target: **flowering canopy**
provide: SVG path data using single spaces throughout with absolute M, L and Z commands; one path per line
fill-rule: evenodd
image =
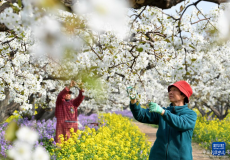
M 183 15 L 189 5 L 186 1 L 177 15 L 172 16 L 164 13 L 161 9 L 146 6 L 138 10 L 128 10 L 126 6 L 115 1 L 106 1 L 106 8 L 102 5 L 105 1 L 101 0 L 88 6 L 80 3 L 75 6 L 75 13 L 70 13 L 63 11 L 59 4 L 49 4 L 42 0 L 37 1 L 23 0 L 23 5 L 15 3 L 0 14 L 0 22 L 5 24 L 10 31 L 0 34 L 1 46 L 0 69 L 1 73 L 0 84 L 0 100 L 6 99 L 4 88 L 10 88 L 11 101 L 21 104 L 23 109 L 28 109 L 32 107 L 27 98 L 32 95 L 36 98 L 37 103 L 44 104 L 49 107 L 55 107 L 55 101 L 58 93 L 70 79 L 85 82 L 86 94 L 90 98 L 80 106 L 94 108 L 103 107 L 103 109 L 115 110 L 129 104 L 126 92 L 126 86 L 136 86 L 139 93 L 141 103 L 146 103 L 147 99 L 153 100 L 163 106 L 168 106 L 168 101 L 166 97 L 168 85 L 182 79 L 188 81 L 194 90 L 194 94 L 190 102 L 190 107 L 197 107 L 202 112 L 207 109 L 212 111 L 221 118 L 227 115 L 229 106 L 229 64 L 230 59 L 229 48 L 229 42 L 218 43 L 218 17 L 227 4 L 222 5 L 218 8 L 214 8 L 206 16 L 194 3 L 195 9 L 190 15 Z M 119 14 L 114 14 L 119 6 L 125 19 Z M 104 99 L 99 104 L 94 98 Z M 77 88 L 73 90 L 77 93 Z

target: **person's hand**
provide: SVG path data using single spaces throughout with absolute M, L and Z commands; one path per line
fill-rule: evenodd
M 70 88 L 76 85 L 76 82 L 73 80 L 71 80 L 71 82 L 69 86 L 69 88 Z
M 149 105 L 150 112 L 155 112 L 161 114 L 162 114 L 162 113 L 164 109 L 157 104 L 158 103 L 149 102 L 148 106 Z
M 85 91 L 84 90 L 83 88 L 85 87 L 83 87 L 84 85 L 82 82 L 81 83 L 77 83 L 78 86 L 81 91 Z
M 135 89 L 136 88 L 134 88 L 130 86 L 131 87 L 127 87 L 127 89 L 126 89 L 129 96 L 131 100 L 132 100 L 136 99 L 137 95 L 137 93 Z
M 69 89 L 76 85 L 76 82 L 73 80 L 72 79 L 69 85 L 70 86 L 67 86 Z

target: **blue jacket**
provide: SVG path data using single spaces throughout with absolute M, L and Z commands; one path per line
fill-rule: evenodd
M 171 103 L 169 107 L 165 108 L 165 112 L 163 116 L 157 113 L 149 112 L 149 109 L 144 109 L 140 107 L 140 104 L 130 104 L 130 108 L 133 114 L 134 118 L 138 121 L 143 123 L 156 124 L 159 126 L 156 135 L 156 140 L 150 151 L 149 160 L 193 160 L 192 153 L 192 146 L 191 144 L 193 132 L 197 118 L 197 114 L 192 110 L 188 108 L 187 104 L 183 106 L 172 106 Z

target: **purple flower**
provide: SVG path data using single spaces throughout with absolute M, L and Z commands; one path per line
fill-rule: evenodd
M 227 150 L 226 153 L 229 154 L 230 154 L 230 150 Z
M 80 128 L 80 125 L 78 129 L 83 130 L 84 130 L 87 125 L 89 128 L 95 128 L 97 130 L 100 124 L 100 122 L 98 120 L 98 115 L 96 114 L 91 114 L 90 116 L 86 116 L 82 114 L 81 113 L 78 117 L 78 120 L 82 126 Z
M 125 117 L 133 118 L 133 115 L 131 111 L 129 110 L 124 110 L 122 111 L 107 111 L 110 113 L 120 114 Z
M 8 124 L 9 123 L 4 123 L 0 125 L 0 142 L 1 150 L 0 154 L 5 157 L 6 157 L 6 151 L 10 149 L 12 146 L 10 143 L 11 142 L 6 141 L 5 138 L 5 130 Z
M 27 117 L 23 119 L 19 119 L 17 122 L 19 126 L 19 127 L 24 126 L 26 126 L 38 132 L 39 134 L 39 140 L 36 142 L 35 147 L 39 145 L 40 145 L 44 146 L 48 144 L 49 145 L 53 144 L 55 147 L 56 143 L 54 140 L 52 143 L 48 141 L 52 138 L 55 139 L 56 129 L 56 118 L 51 119 L 46 121 L 44 120 L 40 121 L 33 118 L 29 121 Z M 78 129 L 83 130 L 84 130 L 86 126 L 93 128 L 96 130 L 104 125 L 107 125 L 105 121 L 103 125 L 100 121 L 97 114 L 91 114 L 90 116 L 82 115 L 82 114 L 78 116 L 78 120 L 82 126 L 79 126 Z M 9 123 L 4 123 L 0 125 L 0 143 L 1 149 L 0 154 L 5 157 L 6 157 L 6 152 L 12 147 L 11 143 L 5 140 L 5 130 L 8 124 Z M 133 118 L 131 111 L 125 110 L 123 111 L 115 111 L 112 113 L 120 114 L 126 117 Z M 53 155 L 51 159 L 55 159 L 57 158 Z M 45 143 L 48 142 L 50 143 Z

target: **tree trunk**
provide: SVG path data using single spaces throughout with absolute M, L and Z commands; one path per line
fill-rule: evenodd
M 39 105 L 37 109 L 36 108 L 37 114 L 34 116 L 36 120 L 43 120 L 47 121 L 49 119 L 53 119 L 55 116 L 55 109 L 45 109 L 43 108 Z
M 179 3 L 183 2 L 185 0 L 127 0 L 129 3 L 131 7 L 131 8 L 138 9 L 139 9 L 144 6 L 150 6 L 157 7 L 163 9 L 168 9 L 178 4 Z M 73 5 L 73 1 L 76 1 L 74 0 L 61 0 L 61 1 L 65 6 L 70 8 Z M 228 1 L 226 0 L 203 0 L 205 1 L 214 3 L 218 4 L 222 3 L 226 3 Z
M 185 0 L 129 0 L 130 3 L 132 8 L 137 9 L 139 9 L 144 6 L 152 6 L 157 7 L 163 9 L 168 9 L 184 1 Z M 214 3 L 218 4 L 227 2 L 227 0 L 203 0 L 205 1 Z
M 6 96 L 4 100 L 2 101 L 0 101 L 0 122 L 4 122 L 7 118 L 13 114 L 15 110 L 19 110 L 20 105 L 18 103 L 14 103 L 14 102 L 9 103 L 10 95 L 9 89 L 5 88 L 5 94 Z

